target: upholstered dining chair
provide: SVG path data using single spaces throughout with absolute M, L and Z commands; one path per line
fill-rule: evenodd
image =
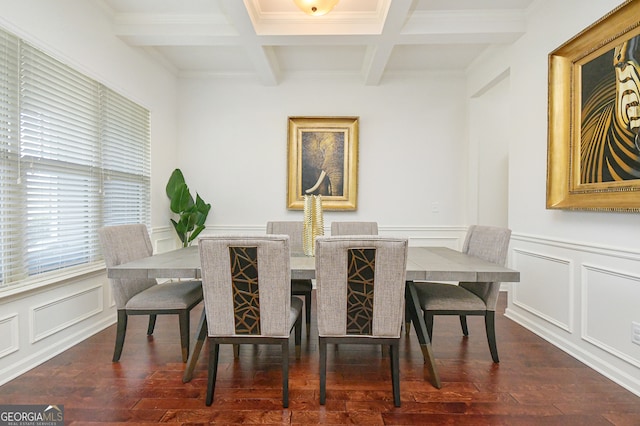
M 373 236 L 333 236 L 316 238 L 316 283 L 317 317 L 319 336 L 320 366 L 320 404 L 326 404 L 326 379 L 327 343 L 364 344 L 389 345 L 393 396 L 395 406 L 400 407 L 399 345 L 403 315 L 408 239 L 388 238 Z
M 377 222 L 355 221 L 335 221 L 331 223 L 331 236 L 342 235 L 378 235 L 378 227 Z
M 148 278 L 137 278 L 135 279 L 109 279 L 112 288 L 117 310 L 117 330 L 113 362 L 119 362 L 123 348 L 129 315 L 149 315 L 147 335 L 151 335 L 154 331 L 157 314 L 171 314 L 178 315 L 181 340 L 182 361 L 186 362 L 188 357 L 190 330 L 190 311 L 203 300 L 201 281 L 193 281 L 171 282 L 160 284 L 154 279 Z M 105 263 L 108 268 L 139 259 L 151 256 L 153 251 L 149 235 L 144 224 L 128 224 L 101 228 L 98 232 Z
M 300 357 L 302 318 L 302 300 L 291 295 L 291 281 L 289 239 L 288 235 L 269 235 L 251 237 L 221 236 L 201 237 L 198 244 L 200 254 L 204 299 L 210 352 L 209 359 L 206 405 L 211 405 L 214 399 L 220 344 L 273 344 L 281 346 L 282 362 L 283 407 L 288 407 L 288 391 L 289 341 L 292 330 L 295 329 L 295 340 L 296 358 Z
M 468 337 L 467 316 L 484 316 L 487 338 L 493 362 L 499 363 L 495 331 L 495 311 L 501 282 L 462 282 L 455 284 L 420 282 L 414 282 L 419 304 L 423 311 L 428 334 L 431 340 L 435 315 L 459 315 L 463 335 Z M 499 227 L 472 225 L 468 230 L 463 247 L 462 252 L 501 265 L 505 265 L 507 256 L 511 230 Z
M 291 254 L 295 256 L 304 256 L 303 245 L 302 241 L 303 235 L 303 221 L 268 221 L 266 227 L 266 234 L 282 234 L 289 235 L 290 239 L 289 242 Z M 307 337 L 310 337 L 311 309 L 311 304 L 313 284 L 311 279 L 292 279 L 291 286 L 291 291 L 293 295 L 304 296 L 306 329 Z

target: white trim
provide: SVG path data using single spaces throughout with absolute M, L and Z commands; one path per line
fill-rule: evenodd
M 30 334 L 31 336 L 30 343 L 33 344 L 66 329 L 103 311 L 103 298 L 102 285 L 95 285 L 86 289 L 63 296 L 42 304 L 34 306 L 30 309 Z M 70 310 L 67 313 L 70 318 L 60 324 L 48 328 L 42 332 L 37 331 L 40 320 L 47 322 L 53 322 L 51 316 L 51 311 L 67 303 L 72 303 L 76 300 L 93 293 L 97 296 L 95 301 L 96 305 L 91 309 L 74 315 Z M 83 310 L 88 306 L 85 302 L 79 305 Z
M 0 319 L 0 328 L 5 324 L 9 329 L 9 335 L 4 337 L 3 340 L 4 342 L 7 336 L 9 343 L 5 350 L 0 352 L 0 358 L 4 357 L 19 350 L 20 349 L 19 342 L 19 319 L 17 313 L 13 313 Z

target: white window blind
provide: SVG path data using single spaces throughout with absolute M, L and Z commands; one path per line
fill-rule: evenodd
M 10 34 L 0 31 L 0 283 L 5 283 L 8 278 L 8 272 L 19 267 L 21 260 L 21 240 L 16 238 L 20 232 L 13 227 L 22 220 L 21 197 L 18 183 L 19 142 L 19 40 Z
M 96 230 L 102 226 L 125 223 L 149 223 L 150 204 L 149 114 L 147 110 L 30 45 L 17 39 L 12 42 L 11 61 L 6 61 L 10 68 L 12 61 L 19 65 L 17 69 L 2 71 L 2 75 L 16 75 L 11 82 L 2 81 L 0 135 L 3 151 L 0 181 L 2 196 L 0 227 L 3 254 L 0 266 L 2 280 L 0 288 L 66 268 L 85 265 L 101 259 Z M 20 94 L 16 99 L 4 99 L 5 92 L 13 96 Z M 6 40 L 15 39 L 12 35 L 2 34 Z M 5 115 L 4 111 L 13 105 L 13 110 Z M 6 66 L 3 57 L 0 66 Z
M 103 107 L 101 132 L 102 146 L 102 152 L 104 200 L 104 222 L 111 225 L 129 223 L 147 223 L 150 206 L 150 177 L 149 112 L 111 90 L 105 89 L 102 93 Z M 148 142 L 143 144 L 132 144 L 132 140 Z

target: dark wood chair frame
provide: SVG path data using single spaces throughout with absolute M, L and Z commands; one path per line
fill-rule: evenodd
M 356 337 L 345 337 L 339 336 L 333 337 L 329 336 L 319 337 L 320 373 L 320 404 L 324 405 L 326 401 L 326 380 L 327 358 L 327 344 L 378 344 L 382 345 L 383 352 L 386 345 L 390 347 L 390 365 L 392 380 L 392 387 L 394 403 L 395 407 L 401 407 L 400 392 L 399 347 L 400 338 L 394 338 Z
M 493 362 L 495 363 L 499 363 L 499 358 L 498 354 L 495 327 L 495 311 L 483 310 L 472 311 L 466 310 L 431 310 L 424 312 L 424 318 L 428 335 L 430 340 L 433 341 L 432 335 L 433 331 L 434 316 L 439 315 L 455 315 L 459 316 L 462 331 L 464 336 L 469 336 L 466 316 L 483 316 L 485 319 L 485 328 L 489 347 Z
M 149 322 L 147 332 L 148 336 L 152 335 L 155 327 L 156 319 L 157 315 L 162 315 L 169 314 L 178 315 L 179 319 L 179 325 L 181 342 L 182 362 L 187 362 L 189 353 L 190 335 L 190 311 L 202 301 L 199 300 L 184 309 L 141 310 L 135 310 L 119 309 L 117 312 L 117 326 L 115 346 L 112 362 L 118 362 L 121 356 L 124 344 L 126 334 L 128 319 L 128 315 L 149 315 Z
M 288 394 L 289 372 L 289 346 L 290 336 L 286 337 L 235 336 L 228 336 L 214 337 L 208 336 L 209 350 L 208 385 L 207 384 L 206 405 L 208 406 L 212 405 L 214 397 L 218 363 L 219 359 L 219 348 L 220 344 L 230 344 L 234 345 L 234 353 L 237 345 L 244 344 L 262 344 L 281 345 L 282 351 L 282 368 L 283 408 L 288 408 L 289 402 Z M 300 314 L 294 324 L 293 328 L 295 337 L 295 353 L 296 359 L 300 359 L 301 345 L 301 339 L 302 317 Z

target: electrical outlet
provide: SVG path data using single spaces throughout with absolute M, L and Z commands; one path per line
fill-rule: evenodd
M 432 213 L 439 213 L 440 211 L 440 206 L 438 202 L 433 202 L 432 205 Z
M 631 337 L 632 343 L 634 343 L 640 345 L 640 323 L 636 322 L 632 322 L 632 339 Z

